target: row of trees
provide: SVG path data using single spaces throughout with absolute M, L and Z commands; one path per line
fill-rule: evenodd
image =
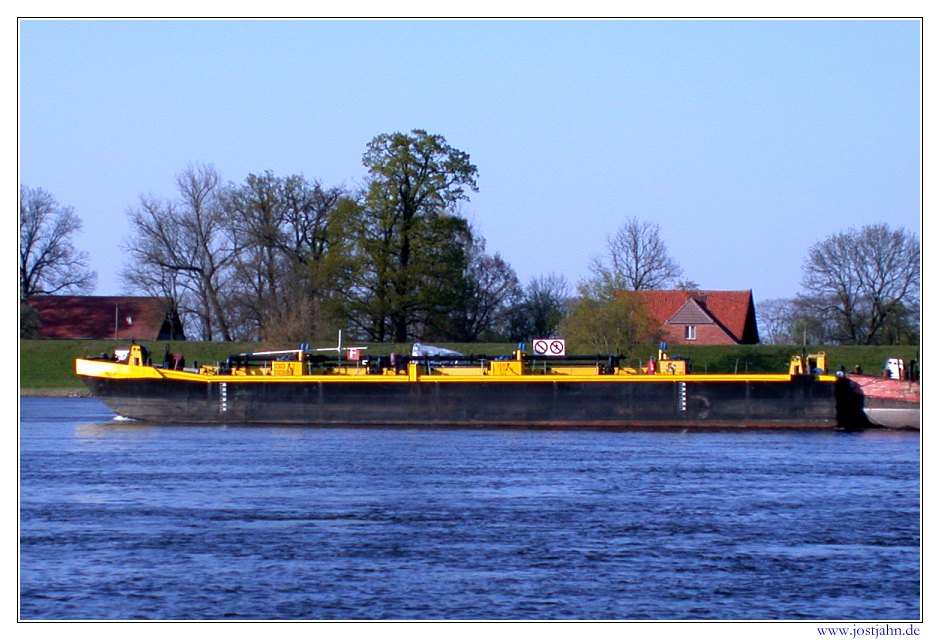
M 417 131 L 376 136 L 362 155 L 368 178 L 360 189 L 329 187 L 298 175 L 250 174 L 242 184 L 225 184 L 212 166 L 190 166 L 177 176 L 174 198 L 143 197 L 127 211 L 133 232 L 123 246 L 129 257 L 121 276 L 128 292 L 168 297 L 175 302 L 191 337 L 209 340 L 305 341 L 326 339 L 341 327 L 362 340 L 406 342 L 413 339 L 464 342 L 483 340 L 522 340 L 559 334 L 605 351 L 617 351 L 656 333 L 643 309 L 615 294 L 621 290 L 696 288 L 669 254 L 656 224 L 632 218 L 607 239 L 606 252 L 590 262 L 590 275 L 573 290 L 563 276 L 549 273 L 521 285 L 512 267 L 498 254 L 487 253 L 485 241 L 459 213 L 459 207 L 476 189 L 477 171 L 467 154 L 448 145 L 442 136 Z M 862 344 L 919 339 L 919 241 L 911 234 L 877 225 L 838 234 L 812 246 L 804 264 L 803 295 L 757 305 L 766 342 L 838 342 Z M 87 269 L 87 255 L 74 250 L 70 238 L 81 226 L 71 207 L 60 207 L 48 193 L 22 186 L 20 197 L 20 297 L 44 293 L 91 291 L 95 275 Z
M 367 340 L 404 342 L 414 338 L 459 341 L 508 336 L 513 322 L 510 311 L 522 292 L 513 269 L 497 254 L 486 253 L 485 242 L 455 210 L 476 186 L 477 170 L 465 153 L 449 146 L 443 137 L 416 130 L 409 134 L 380 135 L 371 141 L 362 161 L 368 172 L 367 185 L 357 190 L 328 187 L 300 176 L 250 175 L 243 184 L 224 185 L 212 166 L 190 167 L 177 177 L 178 196 L 170 201 L 146 197 L 128 213 L 135 233 L 125 246 L 132 259 L 121 273 L 127 289 L 172 297 L 203 339 L 309 340 L 322 338 L 342 327 Z

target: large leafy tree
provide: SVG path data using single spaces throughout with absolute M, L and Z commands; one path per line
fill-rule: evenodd
M 88 253 L 75 250 L 73 243 L 74 235 L 81 230 L 82 224 L 72 207 L 60 205 L 53 195 L 42 189 L 21 185 L 19 205 L 20 222 L 19 255 L 19 272 L 20 298 L 25 299 L 36 294 L 85 293 L 93 290 L 98 275 L 88 268 Z
M 872 344 L 894 340 L 897 336 L 887 336 L 885 332 L 896 332 L 915 323 L 920 305 L 920 242 L 913 233 L 900 229 L 891 229 L 885 224 L 875 224 L 834 234 L 812 246 L 803 263 L 803 292 L 799 297 L 800 305 L 811 314 L 834 328 L 829 340 L 852 344 Z
M 466 269 L 466 258 L 447 248 L 466 246 L 467 226 L 459 222 L 453 212 L 459 202 L 468 198 L 468 191 L 476 191 L 477 170 L 466 153 L 450 146 L 442 136 L 415 129 L 409 133 L 381 134 L 369 143 L 362 160 L 369 173 L 368 188 L 363 198 L 357 224 L 351 227 L 358 236 L 356 249 L 361 258 L 354 287 L 358 304 L 355 314 L 361 327 L 375 340 L 383 341 L 390 337 L 397 342 L 406 342 L 429 310 L 429 304 L 442 297 L 441 286 L 450 282 L 448 274 L 460 274 Z

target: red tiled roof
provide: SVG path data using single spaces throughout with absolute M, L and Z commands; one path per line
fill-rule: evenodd
M 39 337 L 57 339 L 96 339 L 153 340 L 158 339 L 167 319 L 168 299 L 156 297 L 84 296 L 33 296 L 27 301 L 38 313 L 41 325 Z
M 625 291 L 624 295 L 637 296 L 644 301 L 651 318 L 657 326 L 665 325 L 691 298 L 739 343 L 749 344 L 758 343 L 756 318 L 751 291 L 725 291 L 703 290 L 696 291 L 674 290 L 653 290 L 651 291 Z

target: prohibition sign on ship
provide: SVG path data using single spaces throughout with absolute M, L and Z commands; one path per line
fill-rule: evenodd
M 537 339 L 533 341 L 533 354 L 543 356 L 565 356 L 565 340 L 561 339 Z

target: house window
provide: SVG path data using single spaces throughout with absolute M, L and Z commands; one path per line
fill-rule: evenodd
M 696 339 L 696 325 L 687 325 L 685 328 L 685 340 L 692 341 Z

